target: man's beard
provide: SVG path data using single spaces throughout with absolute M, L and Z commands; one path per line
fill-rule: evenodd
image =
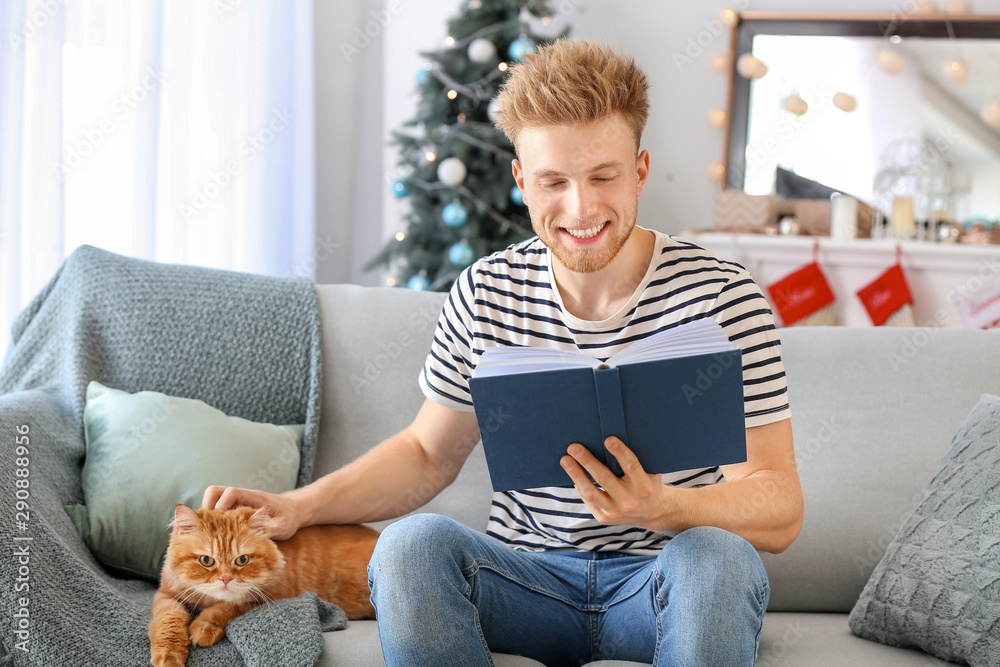
M 580 273 L 590 273 L 597 272 L 607 267 L 618 254 L 630 237 L 637 218 L 637 204 L 630 209 L 623 211 L 624 215 L 615 223 L 609 222 L 608 227 L 600 233 L 608 235 L 598 247 L 571 250 L 564 242 L 562 236 L 564 232 L 558 230 L 551 232 L 532 221 L 534 231 L 560 262 L 572 271 Z

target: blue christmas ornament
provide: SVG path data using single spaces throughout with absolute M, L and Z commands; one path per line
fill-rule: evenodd
M 523 194 L 518 186 L 515 185 L 510 191 L 510 199 L 515 205 L 522 206 L 524 205 Z
M 416 72 L 415 79 L 416 83 L 420 86 L 424 86 L 427 82 L 429 78 L 429 71 L 425 68 L 421 68 Z
M 407 283 L 407 287 L 412 290 L 419 291 L 425 291 L 429 289 L 431 285 L 431 281 L 425 273 L 421 272 L 411 277 Z
M 535 44 L 530 38 L 522 36 L 512 42 L 508 49 L 508 54 L 511 60 L 520 60 L 527 54 L 536 52 L 537 48 Z
M 402 198 L 406 196 L 410 193 L 410 188 L 403 178 L 396 178 L 391 185 L 391 189 L 394 195 L 398 198 Z
M 452 245 L 449 249 L 448 254 L 448 258 L 451 264 L 458 268 L 463 268 L 472 264 L 476 258 L 474 249 L 465 239 Z
M 455 228 L 460 227 L 468 221 L 469 213 L 465 205 L 458 201 L 454 201 L 446 205 L 442 211 L 442 220 L 447 226 Z

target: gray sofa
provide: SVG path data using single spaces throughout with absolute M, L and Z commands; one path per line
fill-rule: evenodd
M 855 637 L 848 629 L 847 616 L 876 564 L 945 453 L 959 425 L 982 393 L 1000 394 L 1000 333 L 979 331 L 916 329 L 791 328 L 782 330 L 783 352 L 788 379 L 797 457 L 806 504 L 805 524 L 798 540 L 782 555 L 763 554 L 773 591 L 761 641 L 758 665 L 789 665 L 948 665 L 918 650 L 893 648 Z M 319 285 L 324 366 L 324 386 L 316 476 L 338 468 L 407 424 L 424 400 L 416 382 L 444 295 L 397 289 Z M 422 509 L 450 516 L 478 529 L 484 529 L 492 494 L 482 451 L 477 449 L 455 483 Z M 383 665 L 375 621 L 354 621 L 343 631 L 326 633 L 320 666 Z M 519 656 L 495 655 L 497 666 L 539 665 Z M 637 663 L 604 662 L 594 664 L 621 665 Z

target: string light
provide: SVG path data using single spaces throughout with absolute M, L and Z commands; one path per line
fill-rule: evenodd
M 396 284 L 396 279 L 391 277 L 386 280 L 386 285 L 390 287 L 394 287 Z
M 455 38 L 449 35 L 445 39 L 445 44 L 450 47 L 455 45 Z
M 427 151 L 424 156 L 425 160 L 428 162 L 432 162 L 436 160 L 436 153 L 432 151 Z
M 728 7 L 718 10 L 717 17 L 720 23 L 727 27 L 732 28 L 738 23 L 738 16 L 736 12 Z
M 993 128 L 1000 129 L 1000 102 L 992 101 L 984 105 L 981 110 L 980 116 L 985 123 Z
M 458 122 L 463 123 L 465 122 L 467 118 L 465 113 L 459 113 L 457 117 Z
M 809 107 L 807 102 L 802 97 L 797 94 L 792 94 L 785 98 L 783 105 L 786 110 L 798 116 L 801 116 L 808 112 Z
M 404 233 L 400 231 L 396 233 L 394 237 L 396 241 L 400 242 L 404 241 L 406 237 Z
M 710 109 L 707 116 L 707 122 L 710 128 L 718 130 L 724 127 L 726 119 L 726 112 L 721 109 Z
M 457 98 L 458 94 L 458 92 L 454 89 L 452 89 L 448 91 L 447 95 L 448 99 L 453 100 Z
M 959 84 L 963 83 L 969 78 L 969 68 L 963 60 L 956 59 L 945 63 L 942 66 L 944 76 L 954 83 Z
M 711 182 L 722 185 L 725 174 L 725 166 L 721 164 L 714 164 L 709 167 L 706 173 L 706 175 Z
M 761 78 L 767 74 L 768 68 L 766 64 L 757 58 L 751 53 L 747 52 L 739 56 L 737 63 L 737 70 L 742 77 L 749 79 L 754 79 Z
M 903 70 L 905 63 L 904 58 L 898 53 L 892 50 L 886 49 L 879 52 L 879 65 L 883 70 L 892 75 L 896 75 Z
M 710 62 L 712 69 L 718 72 L 723 73 L 727 72 L 730 68 L 731 58 L 728 53 L 716 53 L 711 56 Z
M 833 103 L 835 107 L 845 112 L 851 112 L 857 107 L 857 100 L 852 96 L 844 92 L 837 92 L 833 98 Z
M 498 65 L 498 69 L 503 72 L 507 71 L 509 65 L 505 62 L 500 62 Z

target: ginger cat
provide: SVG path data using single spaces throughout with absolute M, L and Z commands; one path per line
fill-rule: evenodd
M 221 640 L 227 623 L 256 606 L 274 599 L 289 598 L 310 591 L 342 608 L 349 619 L 375 618 L 367 578 L 367 565 L 378 537 L 376 530 L 362 525 L 314 526 L 301 529 L 288 541 L 274 542 L 267 536 L 272 523 L 268 509 L 239 508 L 226 511 L 200 509 L 196 512 L 178 503 L 158 589 L 152 603 L 152 620 L 148 632 L 151 643 L 151 663 L 156 667 L 180 667 L 186 663 L 189 645 L 209 646 Z

